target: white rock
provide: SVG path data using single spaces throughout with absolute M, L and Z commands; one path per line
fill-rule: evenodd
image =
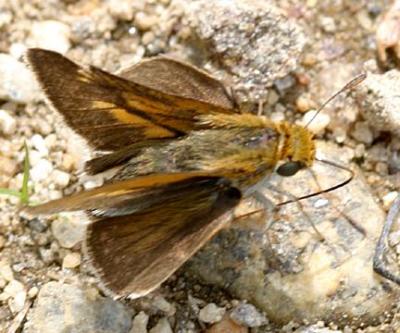
M 8 54 L 0 53 L 0 99 L 11 100 L 20 103 L 26 103 L 37 100 L 40 95 L 40 91 L 36 81 L 32 73 L 23 63 L 18 61 Z
M 38 293 L 39 289 L 35 286 L 31 288 L 28 291 L 28 297 L 30 298 L 34 298 Z
M 13 16 L 11 12 L 2 11 L 1 13 L 0 11 L 0 28 L 6 27 L 8 25 L 12 22 Z
M 66 187 L 69 183 L 71 178 L 70 174 L 60 170 L 54 170 L 53 174 L 52 172 L 52 176 L 54 183 L 58 186 L 56 187 L 62 188 Z
M 52 20 L 47 20 L 49 21 L 34 22 L 31 32 L 31 37 L 32 37 L 34 46 L 55 51 L 64 54 L 70 49 L 71 45 L 70 40 L 71 32 L 69 26 L 61 22 Z
M 135 20 L 134 22 L 136 27 L 140 29 L 141 30 L 148 30 L 156 24 L 157 24 L 158 20 L 159 19 L 155 16 L 149 15 L 143 12 L 138 12 L 135 16 Z
M 151 329 L 149 333 L 173 333 L 172 329 L 169 322 L 168 322 L 167 318 L 163 317 L 165 318 L 161 318 L 156 325 Z
M 316 112 L 315 110 L 311 110 L 304 114 L 301 124 L 305 126 L 306 125 L 311 121 L 311 122 L 308 126 L 307 128 L 312 132 L 315 134 L 322 133 L 329 124 L 331 119 L 329 115 L 325 113 L 321 112 L 313 119 L 314 116 L 315 116 Z
M 5 262 L 0 262 L 0 275 L 3 279 L 7 281 L 10 281 L 14 280 L 13 272 L 10 266 Z
M 51 162 L 50 162 L 46 159 L 39 159 L 36 164 L 32 167 L 30 174 L 33 182 L 38 182 L 43 180 L 49 177 L 49 176 L 53 170 L 53 166 Z
M 14 134 L 16 130 L 16 121 L 9 113 L 4 110 L 0 110 L 0 133 L 2 133 L 7 136 Z
M 382 202 L 385 209 L 389 209 L 392 204 L 397 197 L 398 196 L 398 192 L 396 191 L 391 191 L 382 197 Z
M 48 156 L 49 152 L 44 138 L 39 134 L 34 134 L 30 140 L 32 144 L 32 145 L 39 153 L 41 157 Z
M 9 51 L 10 55 L 16 59 L 18 59 L 20 58 L 26 53 L 27 47 L 25 44 L 19 43 L 14 43 L 10 45 Z
M 157 309 L 165 313 L 166 315 L 171 316 L 175 314 L 176 310 L 174 306 L 170 303 L 163 297 L 158 295 L 157 297 L 156 295 L 152 303 Z
M 20 282 L 16 280 L 13 280 L 8 283 L 8 284 L 4 289 L 4 293 L 8 294 L 11 297 L 16 297 L 18 293 L 25 290 L 24 285 Z
M 79 266 L 81 262 L 81 257 L 80 253 L 69 253 L 64 257 L 62 265 L 64 269 L 65 268 L 74 268 Z
M 16 313 L 20 312 L 24 307 L 27 295 L 26 291 L 24 290 L 20 291 L 13 297 L 13 298 L 9 300 L 8 304 L 11 311 L 11 312 Z
M 225 313 L 225 308 L 221 308 L 216 305 L 217 304 L 211 303 L 210 303 L 200 310 L 199 314 L 199 318 L 202 322 L 209 323 L 213 323 L 221 321 L 221 320 Z
M 109 4 L 109 10 L 111 15 L 120 20 L 132 21 L 133 17 L 134 17 L 134 13 L 136 10 L 134 3 L 130 0 L 119 0 L 117 5 L 115 5 L 115 3 L 111 1 Z

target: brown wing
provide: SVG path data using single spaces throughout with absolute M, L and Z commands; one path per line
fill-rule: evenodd
M 33 216 L 40 215 L 46 215 L 69 211 L 88 210 L 95 210 L 100 215 L 100 209 L 103 215 L 125 215 L 130 213 L 134 210 L 142 209 L 151 205 L 154 200 L 160 200 L 156 197 L 161 193 L 165 196 L 169 189 L 173 196 L 181 186 L 185 187 L 194 181 L 198 182 L 212 178 L 200 173 L 182 173 L 156 174 L 119 181 L 101 186 L 91 190 L 82 191 L 63 198 L 50 201 L 40 205 L 30 207 L 26 207 L 23 211 L 29 215 Z M 122 209 L 118 214 L 118 209 Z
M 172 197 L 167 189 L 168 195 L 160 194 L 150 207 L 144 209 L 129 215 L 96 219 L 88 228 L 85 246 L 87 253 L 95 272 L 101 280 L 106 289 L 114 294 L 125 297 L 136 298 L 144 295 L 155 289 L 173 273 L 229 221 L 229 210 L 239 202 L 241 193 L 222 179 L 211 178 L 203 180 L 192 180 L 183 187 L 176 188 L 176 196 Z
M 69 126 L 85 138 L 92 147 L 98 150 L 109 151 L 114 151 L 144 140 L 174 138 L 185 134 L 196 127 L 196 117 L 207 113 L 232 113 L 237 111 L 188 97 L 176 96 L 108 73 L 94 67 L 87 69 L 82 68 L 56 52 L 39 49 L 30 49 L 27 53 L 27 59 L 50 102 L 64 117 Z
M 119 73 L 119 75 L 127 79 L 165 93 L 168 94 L 197 100 L 227 109 L 235 109 L 235 101 L 228 93 L 224 85 L 213 77 L 189 64 L 163 56 L 153 58 L 144 60 L 137 64 Z

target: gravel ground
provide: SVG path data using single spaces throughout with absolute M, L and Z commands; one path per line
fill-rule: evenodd
M 400 182 L 398 97 L 400 93 L 398 59 L 392 49 L 396 41 L 384 40 L 386 31 L 396 31 L 396 6 L 389 11 L 391 3 L 383 0 L 301 1 L 288 0 L 265 2 L 253 0 L 212 1 L 200 0 L 0 0 L 0 188 L 20 189 L 23 177 L 24 141 L 29 146 L 31 165 L 30 189 L 32 202 L 41 202 L 102 184 L 104 178 L 80 175 L 84 162 L 91 154 L 45 103 L 33 76 L 21 58 L 28 47 L 47 48 L 63 54 L 83 65 L 91 64 L 114 73 L 148 57 L 165 54 L 184 60 L 210 72 L 231 87 L 241 107 L 249 112 L 257 112 L 261 100 L 264 113 L 273 119 L 304 123 L 312 117 L 315 108 L 357 74 L 365 70 L 369 76 L 353 93 L 341 95 L 325 108 L 309 128 L 317 134 L 319 152 L 327 158 L 352 167 L 356 173 L 355 181 L 328 198 L 318 197 L 304 203 L 304 208 L 327 241 L 323 245 L 315 238 L 296 205 L 286 205 L 266 237 L 265 225 L 258 219 L 248 219 L 222 232 L 159 289 L 150 295 L 134 301 L 116 301 L 105 296 L 97 286 L 97 280 L 90 272 L 81 253 L 81 243 L 85 233 L 85 218 L 80 214 L 62 214 L 49 218 L 26 219 L 18 213 L 19 199 L 8 195 L 0 195 L 0 331 L 36 333 L 57 332 L 145 333 L 192 332 L 295 332 L 299 333 L 358 332 L 400 332 L 399 288 L 373 274 L 371 267 L 373 249 L 387 210 L 396 197 Z M 316 191 L 309 173 L 278 185 L 298 196 L 305 190 Z M 337 183 L 340 175 L 316 166 L 316 173 L 324 187 Z M 398 265 L 400 232 L 395 228 L 389 238 L 393 252 L 391 258 L 394 271 Z M 350 225 L 344 214 L 366 231 L 363 235 Z

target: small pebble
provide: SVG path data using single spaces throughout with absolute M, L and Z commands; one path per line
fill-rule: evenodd
M 332 17 L 322 16 L 320 18 L 320 23 L 321 27 L 325 32 L 329 32 L 330 33 L 335 32 L 336 28 L 335 20 Z
M 382 200 L 383 206 L 386 210 L 389 209 L 392 204 L 397 197 L 399 193 L 396 191 L 391 191 L 382 197 Z
M 15 133 L 16 129 L 16 119 L 9 114 L 9 113 L 4 110 L 0 109 L 0 133 L 1 133 L 6 136 L 9 136 Z
M 0 99 L 25 104 L 37 100 L 40 95 L 39 88 L 35 79 L 31 71 L 21 62 L 20 62 L 8 54 L 0 53 Z
M 268 93 L 267 101 L 267 105 L 269 106 L 273 106 L 274 105 L 278 102 L 279 98 L 279 96 L 275 90 L 274 89 L 270 89 Z
M 315 107 L 315 103 L 308 97 L 304 95 L 302 95 L 298 97 L 296 101 L 296 107 L 299 112 L 304 113 Z
M 156 296 L 153 300 L 152 304 L 159 310 L 163 312 L 167 315 L 170 316 L 174 315 L 176 311 L 175 307 L 164 298 L 165 297 L 160 296 Z
M 370 128 L 366 122 L 357 122 L 354 129 L 351 133 L 354 139 L 365 144 L 370 145 L 373 141 L 373 134 Z
M 38 295 L 39 289 L 35 286 L 33 287 L 28 290 L 28 297 L 31 299 L 35 297 L 36 297 L 37 293 Z
M 149 318 L 149 316 L 144 312 L 142 311 L 137 314 L 133 320 L 132 325 L 132 327 L 129 333 L 147 333 L 147 326 Z
M 231 319 L 237 323 L 249 327 L 258 327 L 264 325 L 268 323 L 268 321 L 265 316 L 258 311 L 256 307 L 251 304 L 242 303 L 233 309 L 230 315 Z
M 68 216 L 70 217 L 61 217 L 53 222 L 51 226 L 52 233 L 62 247 L 67 248 L 71 248 L 79 242 L 83 240 L 85 231 L 85 226 L 79 218 L 70 219 L 74 217 Z
M 64 154 L 63 157 L 61 166 L 63 167 L 61 168 L 67 171 L 72 171 L 77 165 L 76 160 L 72 155 L 68 154 Z
M 0 173 L 1 175 L 14 176 L 18 169 L 18 165 L 16 161 L 7 157 L 3 156 L 0 155 Z
M 4 293 L 5 293 L 10 297 L 16 297 L 16 295 L 20 292 L 25 290 L 25 288 L 23 284 L 17 280 L 11 280 L 4 289 Z
M 142 44 L 144 45 L 148 45 L 154 41 L 155 40 L 155 36 L 153 32 L 149 31 L 148 31 L 144 33 L 142 37 Z
M 31 178 L 33 182 L 39 182 L 43 180 L 47 179 L 53 170 L 53 166 L 51 162 L 46 159 L 39 159 L 32 168 L 30 174 Z
M 79 253 L 69 253 L 64 257 L 62 265 L 63 268 L 74 268 L 78 267 L 81 263 L 81 254 Z
M 313 118 L 316 114 L 317 111 L 313 110 L 312 111 L 308 111 L 303 117 L 302 121 L 300 122 L 304 125 L 308 125 L 307 127 L 312 133 L 317 134 L 323 132 L 325 129 L 329 124 L 331 119 L 329 115 L 325 113 L 321 112 L 313 119 Z
M 275 81 L 275 86 L 278 91 L 280 95 L 283 95 L 292 88 L 295 84 L 296 83 L 294 78 L 292 75 L 288 75 L 284 77 Z
M 147 30 L 151 29 L 158 21 L 158 18 L 155 16 L 147 15 L 146 13 L 142 12 L 138 12 L 135 16 L 135 18 L 134 23 L 137 28 L 144 31 Z
M 21 43 L 14 43 L 10 45 L 9 51 L 10 55 L 14 57 L 16 59 L 20 59 L 25 53 L 27 49 L 27 47 L 25 44 Z
M 1 277 L 7 281 L 9 281 L 9 282 L 14 280 L 14 277 L 13 272 L 9 264 L 5 262 L 0 262 L 0 277 Z
M 364 144 L 359 144 L 355 147 L 354 154 L 356 158 L 360 158 L 364 156 L 366 152 L 366 149 Z
M 400 241 L 400 230 L 396 230 L 398 231 L 391 232 L 389 235 L 388 242 L 390 246 L 390 247 L 394 247 L 399 245 Z
M 116 3 L 110 0 L 109 10 L 111 15 L 115 18 L 119 20 L 130 21 L 133 19 L 135 10 L 135 6 L 132 2 L 131 0 L 120 0 Z
M 45 141 L 43 137 L 39 134 L 34 134 L 30 140 L 32 144 L 33 147 L 39 152 L 39 156 L 42 157 L 48 156 L 49 152 Z
M 64 54 L 70 49 L 71 45 L 70 39 L 71 33 L 69 26 L 61 22 L 52 20 L 37 22 L 34 23 L 31 29 L 31 37 L 32 37 L 34 46 L 55 51 Z
M 161 318 L 158 322 L 149 332 L 150 333 L 173 333 L 172 329 L 168 320 L 166 319 L 168 318 Z
M 69 183 L 71 178 L 71 176 L 69 173 L 59 170 L 55 169 L 52 174 L 52 178 L 57 187 L 57 188 L 61 189 L 66 187 Z
M 205 323 L 215 323 L 221 321 L 226 311 L 225 308 L 221 308 L 216 305 L 217 304 L 211 303 L 210 303 L 200 310 L 199 315 L 198 314 L 199 320 L 200 320 Z
M 8 304 L 11 311 L 11 312 L 16 313 L 20 312 L 24 307 L 27 295 L 26 291 L 24 290 L 20 290 L 11 300 L 10 298 Z

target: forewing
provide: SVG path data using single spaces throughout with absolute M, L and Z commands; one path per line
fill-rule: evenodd
M 87 69 L 82 68 L 58 53 L 40 49 L 30 49 L 27 53 L 27 59 L 48 99 L 52 104 L 64 117 L 69 126 L 85 138 L 92 147 L 98 150 L 109 151 L 115 151 L 132 144 L 146 140 L 173 138 L 186 134 L 197 126 L 196 119 L 203 114 L 216 113 L 232 113 L 234 110 L 191 98 L 173 95 L 147 86 L 144 82 L 138 83 L 110 74 L 94 67 Z
M 193 181 L 184 188 L 177 190 L 178 196 L 173 198 L 169 195 L 165 196 L 161 192 L 157 200 L 149 207 L 130 215 L 104 218 L 95 218 L 93 223 L 88 227 L 86 242 L 87 254 L 95 272 L 100 278 L 106 289 L 111 291 L 115 295 L 134 298 L 142 296 L 155 289 L 173 273 L 229 221 L 230 209 L 240 201 L 240 192 L 223 179 L 212 178 L 199 181 Z
M 227 109 L 235 109 L 235 104 L 234 99 L 230 96 L 223 84 L 205 72 L 183 62 L 179 61 L 164 56 L 161 56 L 145 60 L 121 72 L 120 75 L 127 79 L 165 93 L 172 95 L 189 98 L 207 103 Z
M 199 182 L 212 178 L 198 173 L 172 173 L 170 174 L 154 174 L 147 176 L 137 177 L 132 179 L 117 181 L 113 183 L 103 185 L 97 188 L 80 192 L 36 206 L 26 207 L 23 211 L 31 216 L 55 214 L 60 212 L 84 210 L 95 210 L 100 213 L 100 210 L 105 215 L 116 215 L 118 209 L 125 209 L 120 211 L 120 215 L 126 215 L 129 210 L 143 209 L 145 205 L 150 206 L 154 200 L 158 200 L 157 197 L 161 192 L 164 196 L 168 193 L 172 195 L 176 195 L 181 187 L 185 188 L 193 182 Z

